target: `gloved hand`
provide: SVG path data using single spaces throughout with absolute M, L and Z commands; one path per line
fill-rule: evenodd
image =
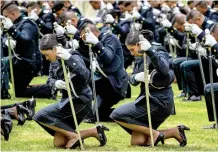
M 106 5 L 106 9 L 109 10 L 110 10 L 114 9 L 113 5 L 111 3 L 107 3 Z
M 210 34 L 209 30 L 207 29 L 205 30 L 206 36 L 205 37 L 206 41 L 205 42 L 205 46 L 213 47 L 217 42 L 215 38 L 211 35 Z
M 190 24 L 186 23 L 184 24 L 185 26 L 185 31 L 189 31 L 193 33 L 193 34 L 197 36 L 202 32 L 204 31 L 200 28 L 199 27 L 199 26 L 195 24 Z
M 144 82 L 145 78 L 144 80 L 144 72 L 139 72 L 141 73 L 137 73 L 134 78 L 136 78 L 134 79 L 138 82 Z
M 217 78 L 218 76 L 218 69 L 217 67 L 216 72 Z
M 64 60 L 68 60 L 71 56 L 71 54 L 65 49 L 60 46 L 56 47 L 56 52 L 57 56 Z
M 10 29 L 13 25 L 12 21 L 10 21 L 12 20 L 3 16 L 0 17 L 2 19 L 3 27 L 6 29 Z
M 130 13 L 129 14 L 127 10 L 125 13 L 125 17 L 124 18 L 120 18 L 120 20 L 125 21 L 132 21 L 133 17 Z
M 139 23 L 132 23 L 131 28 L 139 31 L 142 29 L 142 25 Z
M 172 14 L 176 14 L 181 13 L 179 7 L 174 7 L 172 13 Z
M 111 24 L 114 23 L 115 20 L 111 14 L 107 14 L 106 17 L 105 22 L 106 24 L 109 23 Z
M 164 3 L 161 8 L 161 11 L 165 13 L 171 12 L 169 11 L 171 10 L 169 6 Z
M 73 39 L 73 45 L 75 49 L 78 49 L 79 47 L 79 42 L 77 40 Z
M 95 58 L 92 62 L 93 72 L 95 72 L 97 68 L 98 64 Z M 90 68 L 91 70 L 91 65 Z
M 71 22 L 69 19 L 67 22 L 67 26 L 65 27 L 67 34 L 70 34 L 75 35 L 78 30 L 77 29 L 77 28 L 72 25 L 71 26 Z
M 2 36 L 2 29 L 0 27 L 0 36 Z
M 56 81 L 55 82 L 55 87 L 58 89 L 63 89 L 67 90 L 66 82 L 65 82 L 62 80 L 58 80 Z
M 150 47 L 151 49 L 151 45 L 149 41 L 142 36 L 144 35 L 139 35 L 140 43 L 139 41 L 140 47 L 140 49 L 143 51 L 147 51 Z
M 161 21 L 161 25 L 165 28 L 169 28 L 173 25 L 172 24 L 169 20 L 165 19 Z
M 54 32 L 55 30 L 56 34 L 60 35 L 58 34 L 64 34 L 65 33 L 65 29 L 61 26 L 56 23 L 58 22 L 55 22 L 53 23 L 54 27 Z
M 91 32 L 90 28 L 86 28 L 85 31 L 86 29 L 85 38 L 85 42 L 95 45 L 99 42 L 98 38 Z
M 196 51 L 198 51 L 201 57 L 202 56 L 207 56 L 207 52 L 205 48 L 201 46 L 198 46 Z
M 10 40 L 10 46 L 12 50 L 13 48 L 13 51 L 16 46 L 16 41 L 11 39 Z M 9 44 L 9 40 L 8 38 L 5 42 L 5 44 L 8 48 Z
M 39 17 L 36 12 L 37 12 L 37 9 L 35 9 L 31 11 L 29 18 L 35 21 L 39 19 Z
M 132 13 L 133 18 L 139 19 L 141 16 L 141 15 L 138 11 L 137 7 L 134 7 Z
M 197 42 L 195 43 L 189 43 L 189 49 L 192 50 L 196 50 L 197 46 Z
M 177 40 L 174 38 L 170 38 L 169 41 L 171 44 L 171 45 L 176 46 L 178 45 L 178 40 Z

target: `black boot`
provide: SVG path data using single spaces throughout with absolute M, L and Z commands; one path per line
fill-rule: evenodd
M 27 110 L 26 109 L 23 105 L 18 105 L 16 106 L 18 117 L 18 124 L 16 125 L 21 125 L 21 126 L 25 123 L 26 119 L 25 116 L 25 112 L 23 112 Z
M 9 133 L 11 132 L 12 128 L 12 121 L 9 114 L 4 110 L 2 110 L 1 114 L 2 112 L 1 127 L 1 131 L 2 129 L 1 133 L 4 137 L 4 138 L 7 142 L 9 139 Z
M 28 109 L 29 112 L 27 114 L 26 112 L 27 116 L 27 120 L 32 120 L 32 118 L 35 114 L 36 101 L 33 97 L 32 99 L 28 100 L 27 101 L 23 103 L 23 106 L 27 109 Z

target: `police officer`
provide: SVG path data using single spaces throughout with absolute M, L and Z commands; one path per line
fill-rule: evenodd
M 184 80 L 186 81 L 188 85 L 189 91 L 190 96 L 187 99 L 187 100 L 192 101 L 200 101 L 201 99 L 200 94 L 204 93 L 203 92 L 203 85 L 202 78 L 197 77 L 197 75 L 200 75 L 199 61 L 197 60 L 193 60 L 191 61 L 187 61 L 181 64 L 181 68 Z M 190 31 L 191 30 L 193 34 L 199 37 L 202 30 L 209 29 L 214 25 L 214 23 L 198 11 L 197 10 L 195 11 L 191 11 L 187 18 L 187 21 L 192 24 L 198 24 L 192 26 L 190 30 L 189 27 L 191 26 L 187 26 L 186 30 Z M 208 66 L 208 61 L 206 58 L 202 58 L 202 63 L 203 61 L 206 82 L 209 82 L 209 78 L 206 73 L 208 73 L 207 71 L 209 70 L 207 64 Z
M 95 80 L 97 99 L 97 103 L 99 111 L 99 115 L 100 121 L 109 121 L 109 116 L 113 110 L 112 106 L 118 103 L 118 102 L 126 97 L 128 82 L 128 76 L 124 68 L 124 61 L 122 49 L 121 45 L 119 41 L 116 36 L 108 32 L 104 33 L 104 32 L 101 33 L 94 24 L 88 24 L 82 28 L 81 35 L 82 39 L 87 43 L 92 44 L 92 51 L 96 54 L 96 58 L 98 62 L 99 66 L 103 72 L 99 70 L 95 72 Z M 85 32 L 86 27 L 90 28 L 91 31 Z M 107 87 L 107 90 L 103 89 Z
M 215 22 L 218 22 L 218 12 L 216 11 L 215 11 L 208 6 L 208 2 L 206 1 L 199 1 L 196 5 L 197 10 L 201 12 L 202 14 L 211 20 Z
M 82 16 L 82 15 L 78 8 L 73 5 L 70 1 L 64 1 L 64 5 L 67 9 L 67 11 L 71 11 L 75 12 L 77 16 Z
M 36 2 L 30 2 L 29 4 L 28 2 L 27 8 L 29 15 L 30 13 L 29 18 L 35 21 L 37 24 L 40 30 L 40 34 L 41 36 L 49 33 L 53 33 L 53 24 L 55 21 L 55 19 L 52 13 L 51 12 L 47 12 L 41 8 L 39 4 Z M 43 62 L 42 75 L 48 75 L 49 73 L 49 63 L 43 56 Z
M 52 62 L 58 61 L 60 65 L 60 59 L 64 60 L 70 78 L 69 80 L 73 82 L 73 87 L 71 87 L 72 97 L 73 102 L 78 123 L 79 124 L 83 121 L 84 117 L 88 114 L 91 108 L 92 94 L 91 88 L 88 85 L 90 77 L 90 72 L 86 67 L 78 52 L 75 51 L 71 54 L 65 49 L 60 46 L 57 46 L 58 44 L 55 34 L 48 34 L 42 37 L 40 45 L 41 53 L 47 57 L 45 58 Z M 61 67 L 57 69 L 56 73 L 54 73 L 53 78 L 56 81 L 53 81 L 53 86 L 57 88 L 62 90 L 62 97 L 61 101 L 57 103 L 44 108 L 39 111 L 34 115 L 33 119 L 38 123 L 50 134 L 54 137 L 54 146 L 58 147 L 62 147 L 74 149 L 80 145 L 79 142 L 75 124 L 72 114 L 69 98 L 67 92 L 66 81 L 65 83 L 64 78 L 63 69 Z M 82 139 L 85 139 L 90 137 L 94 137 L 100 142 L 100 146 L 105 146 L 107 140 L 103 130 L 110 130 L 104 126 L 100 124 L 96 126 L 96 127 L 84 130 L 81 130 L 80 134 Z
M 164 122 L 172 112 L 173 104 L 173 92 L 171 87 L 174 77 L 172 72 L 169 68 L 168 58 L 168 54 L 166 50 L 161 46 L 153 46 L 149 41 L 153 41 L 153 34 L 149 31 L 150 32 L 144 31 L 135 31 L 129 33 L 126 40 L 126 44 L 131 53 L 141 58 L 141 60 L 135 64 L 134 73 L 130 78 L 130 82 L 134 85 L 137 85 L 141 83 L 141 92 L 139 96 L 135 101 L 121 106 L 115 109 L 110 116 L 113 120 L 124 128 L 131 136 L 131 145 L 147 146 L 151 145 L 148 123 L 144 83 L 144 74 L 143 61 L 142 54 L 139 53 L 140 50 L 144 51 L 147 55 L 147 63 L 149 67 L 149 71 L 151 82 L 150 80 L 149 89 L 150 94 L 149 96 L 151 112 L 152 124 L 152 131 L 154 139 L 154 145 L 156 146 L 160 141 L 164 144 L 164 139 L 171 138 L 175 138 L 180 144 L 180 146 L 184 146 L 187 144 L 187 140 L 185 136 L 184 130 L 188 130 L 189 128 L 182 125 L 174 128 L 161 131 L 156 130 L 160 124 Z M 169 130 L 170 130 L 171 134 L 169 137 Z M 142 36 L 143 32 L 145 36 Z M 147 39 L 143 38 L 146 37 Z
M 218 38 L 218 25 L 217 23 L 211 31 L 212 32 L 210 36 L 210 34 L 207 34 L 206 37 L 203 31 L 201 34 L 203 38 L 204 36 L 205 42 L 205 46 L 207 46 L 211 47 L 212 54 L 216 56 L 215 57 L 217 60 L 218 48 L 218 42 L 217 44 Z M 209 121 L 214 121 L 213 107 L 211 93 L 211 85 L 210 83 L 206 85 L 204 89 L 204 92 L 206 104 L 208 116 Z M 215 108 L 217 116 L 216 116 L 218 119 L 218 105 L 217 100 L 218 102 L 218 94 L 217 89 L 218 91 L 218 83 L 213 83 L 214 90 L 215 102 Z M 203 128 L 208 129 L 215 129 L 215 124 L 212 125 Z M 216 77 L 218 77 L 218 73 L 217 69 L 212 72 L 216 74 Z
M 63 21 L 63 15 L 66 10 L 65 6 L 64 8 L 64 3 L 59 1 L 55 1 L 53 6 L 52 9 L 52 13 L 56 15 L 56 22 L 61 25 L 64 26 Z
M 14 78 L 15 84 L 15 95 L 18 97 L 23 97 L 28 96 L 27 87 L 31 81 L 34 77 L 36 73 L 38 73 L 41 67 L 41 55 L 38 48 L 38 36 L 39 38 L 37 25 L 31 21 L 27 19 L 23 19 L 23 17 L 20 12 L 17 5 L 12 2 L 7 2 L 9 3 L 6 3 L 2 6 L 1 11 L 4 16 L 2 21 L 4 29 L 8 30 L 7 32 L 16 42 L 15 52 L 16 52 L 21 60 L 16 58 L 13 59 Z

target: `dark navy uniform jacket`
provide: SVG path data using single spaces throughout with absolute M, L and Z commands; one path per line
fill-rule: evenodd
M 152 45 L 152 46 L 147 52 L 147 63 L 149 66 L 149 73 L 155 69 L 162 74 L 163 77 L 165 77 L 170 71 L 168 60 L 168 54 L 164 48 L 163 47 L 159 47 Z M 173 103 L 173 92 L 170 84 L 169 86 L 168 86 L 162 89 L 159 89 L 155 88 L 151 85 L 149 85 L 149 89 L 152 100 L 163 107 L 165 107 L 165 103 Z M 136 85 L 140 84 L 140 82 L 137 82 L 134 77 L 137 73 L 144 72 L 144 61 L 143 57 L 137 57 L 135 63 L 135 65 L 132 76 L 130 76 L 129 81 L 132 85 L 136 86 Z M 145 84 L 143 83 L 141 83 L 141 90 L 140 94 L 138 98 L 138 99 L 141 98 L 141 99 L 145 98 Z M 173 76 L 172 79 L 174 79 Z
M 206 13 L 204 15 L 211 20 L 215 22 L 218 22 L 218 11 L 213 11 L 215 10 L 208 9 Z
M 124 61 L 123 52 L 121 44 L 118 39 L 115 35 L 108 32 L 106 33 L 101 33 L 99 37 L 98 38 L 100 42 L 98 43 L 92 48 L 93 52 L 97 54 L 97 58 L 96 58 L 99 64 L 99 65 L 103 71 L 107 76 L 111 84 L 117 93 L 118 92 L 121 96 L 125 97 L 128 84 L 128 76 L 124 68 Z
M 45 35 L 46 34 L 53 33 L 53 23 L 55 22 L 55 18 L 52 13 L 44 13 L 43 10 L 39 15 L 38 14 L 39 18 L 36 22 L 39 28 L 41 33 Z
M 158 41 L 158 37 L 157 37 L 158 35 L 156 30 L 155 29 L 155 21 L 153 17 L 154 15 L 152 11 L 152 7 L 146 8 L 146 9 L 142 7 L 141 8 L 139 11 L 139 12 L 141 15 L 141 17 L 135 21 L 138 22 L 142 24 L 142 29 L 147 29 L 152 31 L 153 32 L 155 41 Z
M 65 62 L 67 70 L 67 72 L 69 68 L 71 78 L 75 91 L 80 99 L 86 104 L 92 101 L 92 93 L 91 89 L 88 84 L 89 84 L 90 76 L 90 72 L 86 67 L 83 60 L 82 61 L 81 55 L 77 52 L 73 52 L 71 57 L 66 61 Z M 61 80 L 65 81 L 62 67 L 61 62 L 60 60 L 57 61 L 52 63 L 50 67 L 50 71 L 49 76 L 47 83 L 51 88 L 55 88 L 55 83 L 57 80 Z M 62 99 L 59 106 L 61 108 L 66 105 L 69 101 L 67 92 L 66 90 L 62 90 Z M 76 98 L 71 89 L 71 93 L 73 97 L 73 99 Z
M 38 38 L 39 40 L 38 28 L 36 24 L 30 20 L 28 19 L 23 19 L 23 17 L 21 16 L 16 20 L 15 20 L 14 24 L 8 31 L 8 32 L 16 42 L 16 46 L 15 51 L 19 56 L 22 60 L 18 60 L 14 63 L 25 62 L 32 66 L 32 67 L 36 73 L 37 72 L 40 70 L 41 66 L 41 54 L 39 50 L 39 43 Z
M 82 17 L 82 15 L 78 8 L 72 5 L 71 4 L 68 8 L 68 11 L 72 11 L 76 13 L 76 15 L 80 17 L 81 15 Z

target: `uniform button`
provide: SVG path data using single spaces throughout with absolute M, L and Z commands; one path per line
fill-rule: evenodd
M 14 35 L 14 33 L 11 34 Z
M 101 53 L 99 50 L 98 53 Z
M 15 28 L 15 33 L 17 31 Z
M 101 48 L 104 49 L 104 47 Z
M 74 61 L 73 65 L 75 66 L 76 64 Z

